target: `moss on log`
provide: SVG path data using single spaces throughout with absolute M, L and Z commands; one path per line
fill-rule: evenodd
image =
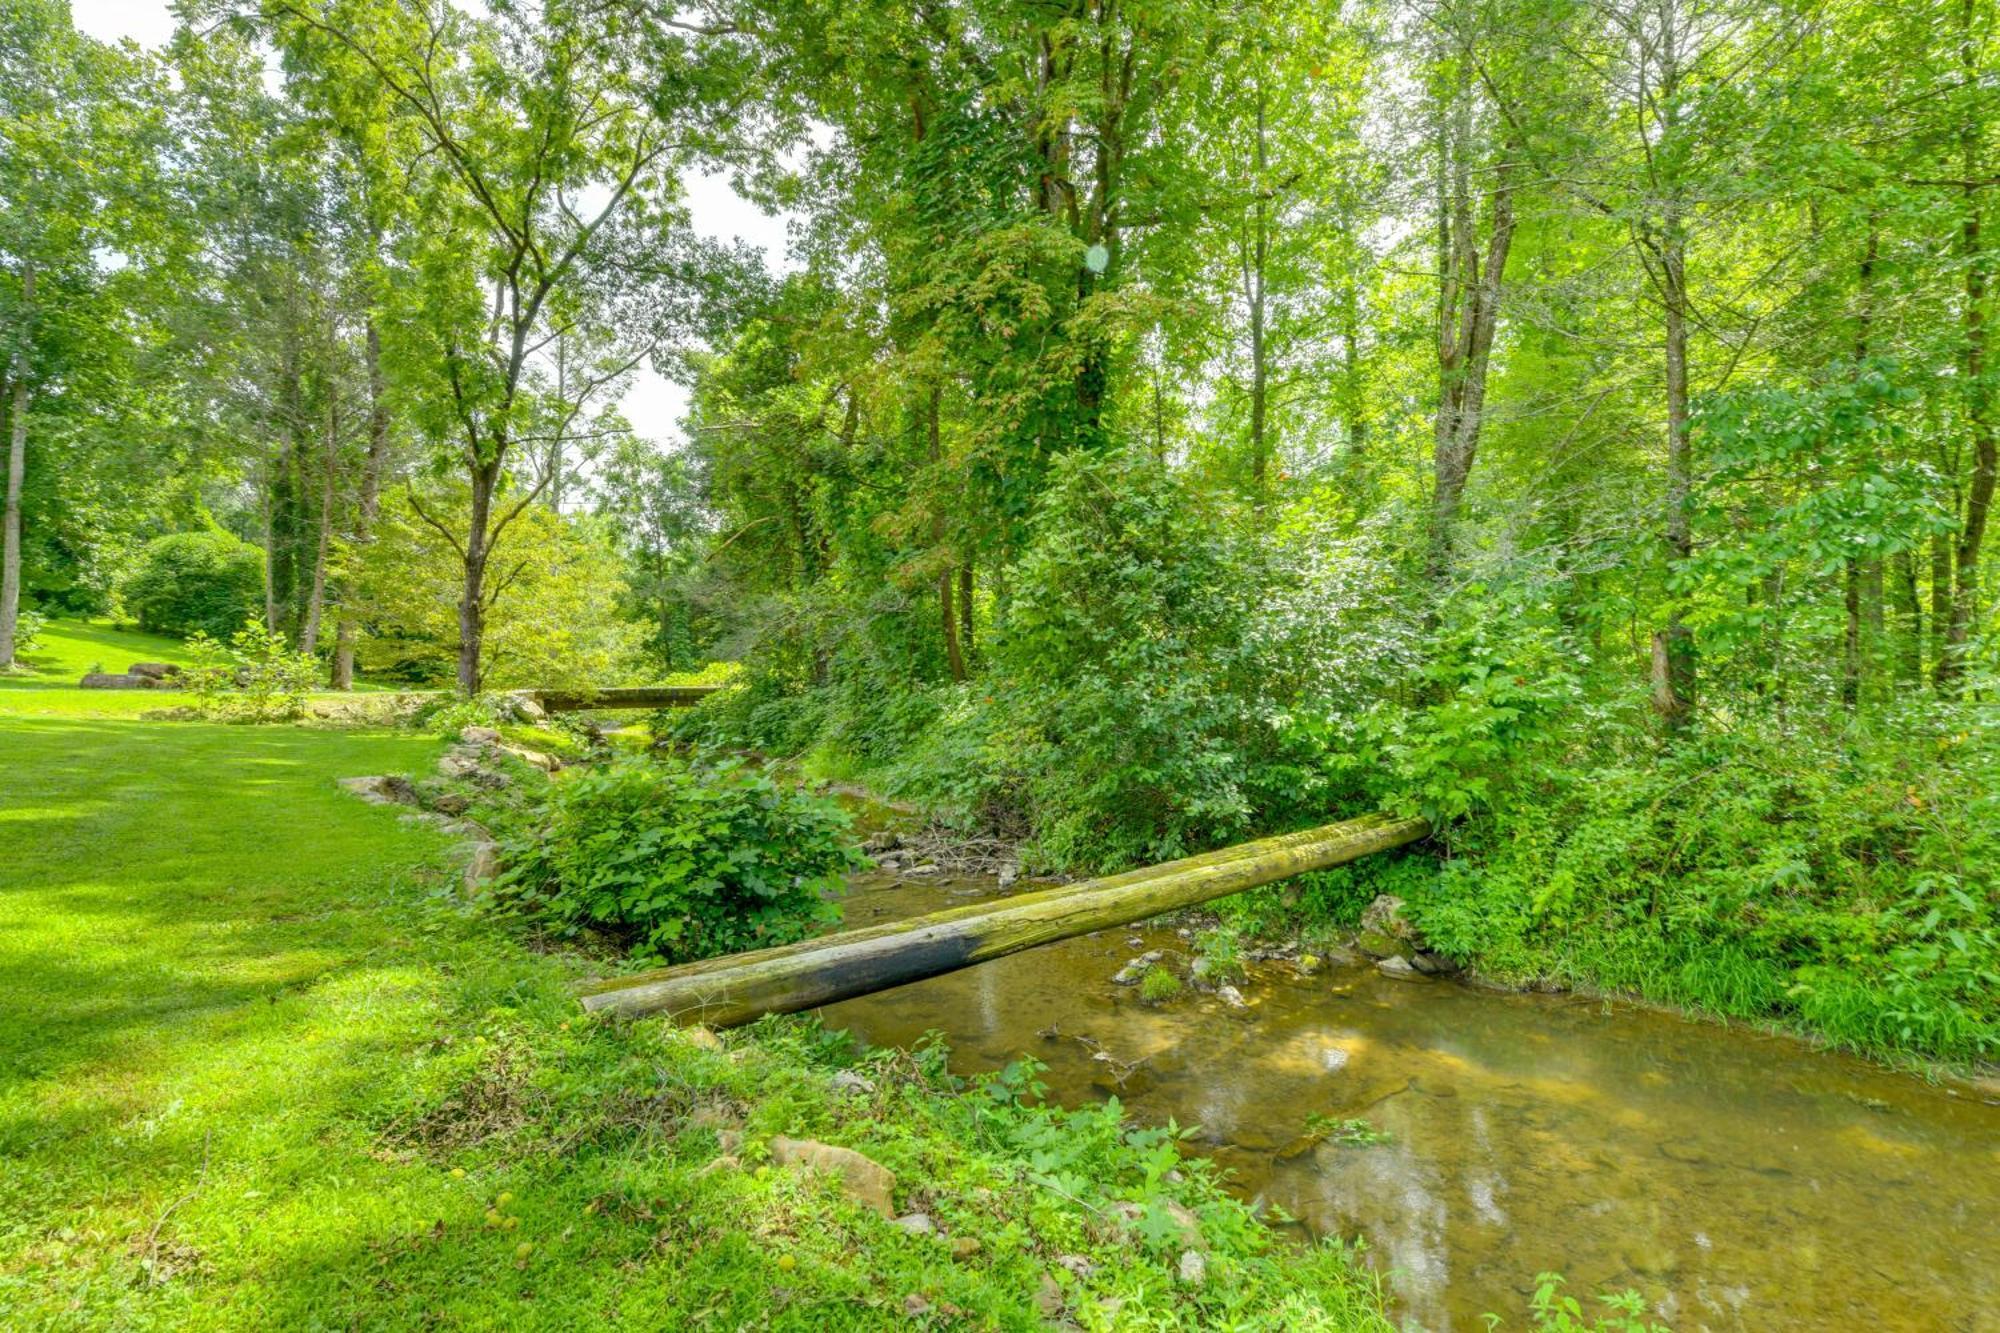
M 1425 819 L 1375 815 L 1244 844 L 1124 874 L 958 907 L 899 922 L 842 932 L 795 944 L 637 974 L 589 986 L 581 993 L 584 1008 L 633 1016 L 665 1012 L 677 1021 L 729 1027 L 767 1014 L 797 1011 L 939 975 L 1036 946 L 1144 919 L 1416 841 L 1431 831 Z
M 605 709 L 648 709 L 693 706 L 724 687 L 711 685 L 612 687 L 593 690 L 567 691 L 542 690 L 533 692 L 532 697 L 548 712 L 568 712 Z

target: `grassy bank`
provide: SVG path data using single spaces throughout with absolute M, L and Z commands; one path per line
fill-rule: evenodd
M 769 1024 L 710 1047 L 657 1025 L 585 1023 L 568 990 L 583 964 L 534 952 L 461 901 L 444 837 L 337 790 L 337 776 L 429 769 L 440 743 L 411 733 L 176 723 L 15 711 L 45 692 L 27 688 L 0 700 L 0 1061 L 0 1298 L 12 1327 L 584 1327 L 617 1321 L 678 1328 L 1036 1327 L 1061 1317 L 1094 1327 L 1386 1328 L 1375 1287 L 1338 1246 L 1283 1247 L 1165 1134 L 1121 1127 L 1114 1108 L 1061 1113 L 1022 1098 L 1024 1073 L 971 1091 L 953 1083 L 936 1054 L 877 1053 L 836 1084 L 857 1054 L 803 1021 Z M 826 1179 L 768 1165 L 770 1142 L 779 1133 L 853 1147 L 895 1172 L 895 1210 L 931 1217 L 940 1235 L 916 1235 L 847 1200 Z M 1182 1279 L 1188 1250 L 1203 1254 L 1198 1282 Z

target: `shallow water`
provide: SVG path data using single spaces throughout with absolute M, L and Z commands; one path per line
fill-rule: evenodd
M 1538 1271 L 1562 1270 L 1575 1294 L 1632 1287 L 1676 1330 L 1795 1329 L 2000 1330 L 2000 1106 L 1782 1038 L 1602 1001 L 1484 991 L 1454 982 L 1390 980 L 1362 962 L 1302 977 L 1290 963 L 1253 964 L 1245 1011 L 1191 992 L 1157 1009 L 1108 978 L 1138 951 L 1189 947 L 1171 931 L 1119 928 L 824 1009 L 826 1022 L 877 1044 L 912 1044 L 933 1028 L 947 1036 L 961 1072 L 994 1068 L 1025 1052 L 1047 1063 L 1051 1097 L 1071 1105 L 1117 1093 L 1136 1120 L 1200 1125 L 1197 1147 L 1230 1169 L 1242 1195 L 1266 1197 L 1315 1233 L 1363 1236 L 1390 1277 L 1406 1328 L 1482 1330 L 1481 1312 L 1501 1312 L 1517 1328 Z M 973 900 L 989 886 L 963 880 L 946 885 L 863 885 L 846 903 L 847 924 L 858 926 Z M 1365 1118 L 1390 1139 L 1367 1147 L 1311 1141 L 1308 1114 Z

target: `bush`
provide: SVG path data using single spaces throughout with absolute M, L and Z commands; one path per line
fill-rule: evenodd
M 263 587 L 263 558 L 257 548 L 219 530 L 165 535 L 147 544 L 132 575 L 125 582 L 121 591 L 125 606 L 144 630 L 180 636 L 201 632 L 218 639 L 231 634 L 259 609 Z
M 732 762 L 706 769 L 656 760 L 628 760 L 584 771 L 555 784 L 527 834 L 504 842 L 507 870 L 495 888 L 502 900 L 567 937 L 594 930 L 609 934 L 643 957 L 673 963 L 798 940 L 839 915 L 826 897 L 840 889 L 843 875 L 862 867 L 864 861 L 847 836 L 848 815 L 830 800 L 778 785 L 770 777 Z
M 15 643 L 17 653 L 24 653 L 38 646 L 39 638 L 46 629 L 46 619 L 38 612 L 23 608 L 18 612 Z
M 289 720 L 303 715 L 308 695 L 317 682 L 319 666 L 313 655 L 292 652 L 283 636 L 251 618 L 233 635 L 227 648 L 217 643 L 204 631 L 197 630 L 187 641 L 191 664 L 184 673 L 186 687 L 193 693 L 197 710 L 208 716 L 232 716 L 251 721 Z

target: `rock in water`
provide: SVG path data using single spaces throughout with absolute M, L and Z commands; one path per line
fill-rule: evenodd
M 823 1172 L 838 1177 L 842 1191 L 851 1200 L 888 1218 L 894 1218 L 892 1198 L 895 1182 L 893 1173 L 855 1150 L 810 1140 L 794 1139 L 780 1135 L 771 1140 L 772 1159 L 776 1164 Z
M 1376 962 L 1377 970 L 1384 975 L 1401 980 L 1417 980 L 1423 976 L 1406 960 L 1400 956 L 1393 955 Z

